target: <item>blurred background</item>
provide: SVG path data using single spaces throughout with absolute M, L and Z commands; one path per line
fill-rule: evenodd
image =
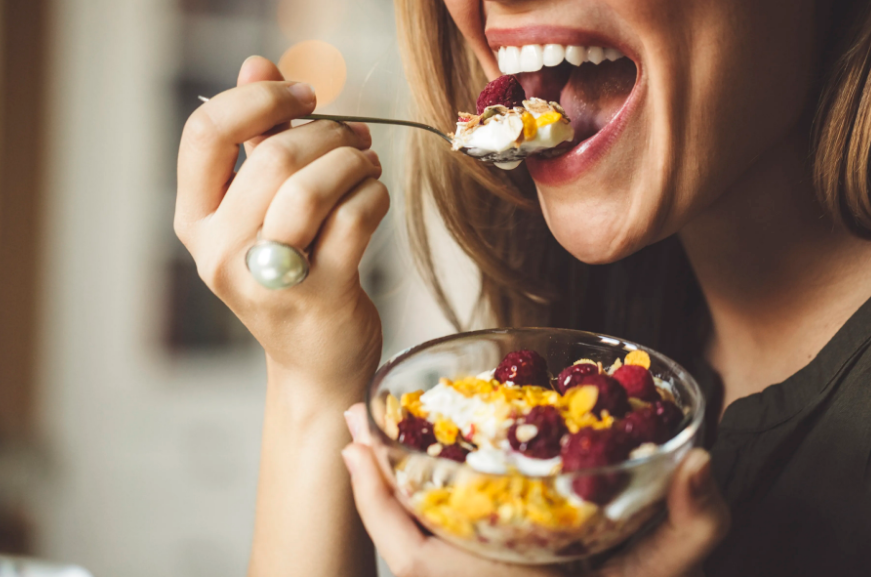
M 287 77 L 315 84 L 322 112 L 408 118 L 406 90 L 396 41 L 391 0 L 0 0 L 0 437 L 0 553 L 25 554 L 85 566 L 98 576 L 238 577 L 245 574 L 252 530 L 265 375 L 262 351 L 246 331 L 198 279 L 193 262 L 172 233 L 177 147 L 183 123 L 203 95 L 209 96 L 233 86 L 239 66 L 252 53 L 278 61 Z M 385 330 L 384 356 L 451 331 L 415 272 L 404 238 L 400 180 L 404 134 L 400 130 L 373 126 L 374 149 L 381 155 L 393 200 L 392 211 L 375 237 L 363 265 L 363 282 L 381 311 Z M 435 233 L 439 257 L 452 271 L 448 284 L 460 311 L 469 311 L 478 289 L 475 271 L 444 235 Z

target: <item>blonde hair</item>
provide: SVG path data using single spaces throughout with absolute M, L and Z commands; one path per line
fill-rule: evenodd
M 871 235 L 871 4 L 864 2 L 842 2 L 835 9 L 834 24 L 829 36 L 834 40 L 830 49 L 827 78 L 822 90 L 815 121 L 813 166 L 815 187 L 820 202 L 836 223 L 846 226 L 854 234 L 867 238 Z
M 655 244 L 613 265 L 589 266 L 579 262 L 558 245 L 543 220 L 532 183 L 513 183 L 505 173 L 431 143 L 427 134 L 414 135 L 406 188 L 409 237 L 425 277 L 452 323 L 460 330 L 464 326 L 449 304 L 436 273 L 424 216 L 428 197 L 432 199 L 452 237 L 480 268 L 482 285 L 479 304 L 488 307 L 498 325 L 533 325 L 564 326 L 617 334 L 644 342 L 681 361 L 697 354 L 708 317 L 703 298 L 680 243 L 674 238 Z M 834 219 L 859 234 L 871 230 L 871 196 L 869 192 L 869 150 L 871 146 L 871 17 L 866 9 L 857 19 L 858 2 L 848 2 L 840 21 L 858 22 L 827 66 L 833 73 L 823 90 L 815 134 L 815 176 L 820 198 Z M 405 67 L 418 119 L 447 131 L 453 130 L 457 110 L 474 110 L 477 93 L 487 80 L 441 0 L 394 0 Z M 697 330 L 673 331 L 674 320 L 692 322 Z

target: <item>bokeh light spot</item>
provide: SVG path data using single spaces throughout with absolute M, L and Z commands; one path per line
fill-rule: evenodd
M 329 43 L 317 40 L 309 40 L 295 44 L 284 53 L 279 62 L 279 68 L 287 80 L 307 82 L 312 85 L 316 91 L 318 108 L 325 106 L 334 101 L 340 94 L 345 84 L 347 71 L 345 61 L 340 51 Z

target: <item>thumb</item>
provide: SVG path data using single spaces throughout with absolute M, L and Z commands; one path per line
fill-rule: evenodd
M 242 65 L 237 80 L 237 86 L 241 86 L 257 82 L 268 81 L 283 81 L 284 77 L 276 65 L 269 60 L 261 56 L 254 55 L 247 58 Z M 284 123 L 275 127 L 266 133 L 250 140 L 245 143 L 245 154 L 250 156 L 255 147 L 267 137 L 278 132 L 288 129 L 291 125 L 288 123 Z
M 702 449 L 692 449 L 676 471 L 668 495 L 668 519 L 655 532 L 642 541 L 618 561 L 624 568 L 626 574 L 656 577 L 669 577 L 691 573 L 696 570 L 728 531 L 730 523 L 730 512 L 711 474 L 710 455 Z
M 255 55 L 247 58 L 242 65 L 237 80 L 237 87 L 255 82 L 264 81 L 283 81 L 284 78 L 278 67 L 272 61 L 260 56 Z

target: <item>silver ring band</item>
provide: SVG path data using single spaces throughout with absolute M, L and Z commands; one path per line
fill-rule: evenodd
M 297 285 L 304 281 L 309 274 L 310 266 L 307 256 L 301 251 L 291 246 L 274 241 L 266 240 L 259 240 L 247 251 L 245 259 L 247 268 L 256 281 L 267 289 L 275 290 L 286 289 Z

